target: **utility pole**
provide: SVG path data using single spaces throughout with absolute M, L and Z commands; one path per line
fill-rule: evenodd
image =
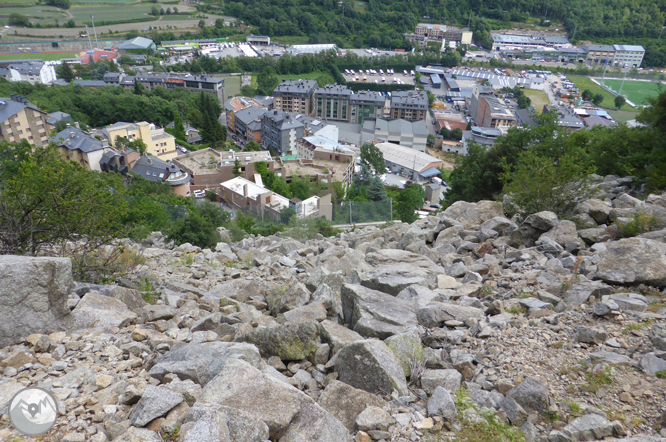
M 665 27 L 663 25 L 661 31 L 659 35 L 658 41 L 660 41 L 662 35 Z
M 622 90 L 624 83 L 626 79 L 626 77 L 628 70 L 625 70 L 625 75 L 624 75 L 618 95 L 622 96 Z
M 350 221 L 350 225 L 352 225 L 353 224 L 352 219 L 352 200 L 348 201 L 349 205 L 349 211 Z
M 96 45 L 97 49 L 99 49 L 99 45 L 96 33 L 96 31 L 94 23 L 94 19 L 92 14 L 90 14 L 90 19 L 91 17 L 94 32 L 96 41 Z
M 602 85 L 606 86 L 605 85 L 604 80 L 605 82 L 605 75 L 607 70 L 608 64 L 608 60 L 605 60 L 605 66 L 603 75 L 602 80 Z
M 93 49 L 90 37 L 89 32 L 87 25 L 85 25 L 86 33 L 88 36 L 90 47 L 91 52 Z M 93 55 L 93 59 L 94 61 L 94 57 Z
M 574 40 L 575 38 L 576 33 L 577 31 L 577 27 L 578 25 L 576 24 L 574 32 L 572 37 L 571 40 Z
M 467 28 L 469 29 L 471 25 L 471 22 L 472 12 L 470 12 L 468 21 L 468 25 Z

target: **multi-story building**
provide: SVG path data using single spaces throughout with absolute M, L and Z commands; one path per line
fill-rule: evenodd
M 18 72 L 20 76 L 20 81 L 25 81 L 31 84 L 46 84 L 48 85 L 52 83 L 57 79 L 55 70 L 53 64 L 38 62 L 30 61 L 32 62 L 16 62 L 8 66 Z
M 273 107 L 279 111 L 301 113 L 307 115 L 311 115 L 314 110 L 314 95 L 318 85 L 316 80 L 305 80 L 289 81 L 283 80 L 281 84 L 277 86 L 273 93 L 274 101 Z
M 165 132 L 163 128 L 156 128 L 154 124 L 150 124 L 146 122 L 133 123 L 119 122 L 102 129 L 101 135 L 106 138 L 110 145 L 116 147 L 116 142 L 118 137 L 133 141 L 139 139 L 143 141 L 147 146 L 146 153 L 157 157 L 165 161 L 171 160 L 177 156 L 177 151 L 175 141 L 175 137 Z
M 372 140 L 377 140 L 396 144 L 422 152 L 426 152 L 427 136 L 426 121 L 422 120 L 409 121 L 402 119 L 391 120 L 379 119 L 365 119 L 362 124 L 361 133 L 362 143 L 370 142 Z
M 262 139 L 262 116 L 269 111 L 261 107 L 251 106 L 234 113 L 234 133 L 241 137 L 246 142 L 253 140 L 260 144 Z
M 314 97 L 316 102 L 314 116 L 321 119 L 337 121 L 343 121 L 348 122 L 350 118 L 350 114 L 349 103 L 352 92 L 348 87 L 338 84 L 325 86 L 316 90 Z
M 572 47 L 570 41 L 565 36 L 550 36 L 532 33 L 494 32 L 490 34 L 493 41 L 492 50 L 500 50 L 502 51 L 520 49 L 529 49 L 542 50 L 566 48 Z
M 249 35 L 250 36 L 246 36 L 246 42 L 249 44 L 257 46 L 269 46 L 271 41 L 269 36 L 265 36 Z
M 163 87 L 169 89 L 176 89 L 181 87 L 191 92 L 202 92 L 209 93 L 215 96 L 223 103 L 225 99 L 224 84 L 224 79 L 211 77 L 206 75 L 197 76 L 177 74 L 153 73 L 144 73 L 133 76 L 128 76 L 120 75 L 116 82 L 116 77 L 109 77 L 108 81 L 104 78 L 105 84 L 110 85 L 121 86 L 127 89 L 134 89 L 135 80 L 139 82 L 148 90 L 153 90 L 158 87 Z
M 583 49 L 587 51 L 586 62 L 587 64 L 596 65 L 601 65 L 606 64 L 611 65 L 615 58 L 615 53 L 616 51 L 614 45 L 603 45 L 590 44 L 581 46 Z
M 226 125 L 229 131 L 236 134 L 235 123 L 235 113 L 252 106 L 260 108 L 268 108 L 260 102 L 254 99 L 246 97 L 234 97 L 225 101 L 224 108 L 226 119 Z
M 29 144 L 37 146 L 44 146 L 48 144 L 48 139 L 49 133 L 55 126 L 48 123 L 49 115 L 28 102 L 27 98 L 12 94 L 9 98 L 0 98 L 0 140 L 16 143 L 26 140 Z
M 175 165 L 150 155 L 144 155 L 134 162 L 132 166 L 131 171 L 134 175 L 154 182 L 167 184 L 171 186 L 173 193 L 180 196 L 190 196 L 190 178 L 189 174 L 183 171 Z
M 496 143 L 497 139 L 503 135 L 503 132 L 499 129 L 486 128 L 477 126 L 473 126 L 471 130 L 463 132 L 463 137 L 461 141 L 462 145 L 462 149 L 456 149 L 453 147 L 447 146 L 447 151 L 464 155 L 468 155 L 470 145 L 473 142 L 486 148 L 488 148 Z M 443 149 L 444 151 L 444 144 Z
M 224 87 L 224 79 L 220 78 L 214 78 L 207 75 L 201 75 L 199 76 L 191 76 L 183 78 L 185 89 L 191 92 L 203 92 L 211 94 L 217 97 L 223 104 L 225 100 Z
M 427 118 L 429 106 L 428 97 L 424 91 L 397 91 L 392 93 L 390 100 L 390 119 L 403 119 L 412 121 L 419 120 L 424 120 Z
M 350 123 L 361 124 L 364 118 L 381 118 L 383 115 L 383 111 L 386 103 L 386 99 L 380 92 L 372 91 L 359 91 L 352 94 L 349 99 L 350 103 Z
M 613 64 L 623 67 L 630 68 L 638 68 L 641 64 L 646 51 L 642 46 L 634 45 L 614 45 L 615 53 Z
M 101 171 L 100 162 L 104 154 L 111 149 L 106 139 L 100 140 L 96 138 L 76 127 L 68 127 L 60 132 L 50 139 L 58 148 L 64 159 L 75 161 L 90 170 Z
M 4 78 L 8 81 L 21 81 L 21 76 L 18 71 L 12 68 L 8 67 L 1 67 L 0 70 L 0 77 Z
M 456 27 L 439 24 L 427 24 L 421 23 L 416 26 L 415 34 L 426 38 L 430 40 L 435 40 L 440 41 L 444 40 L 449 41 L 453 41 L 460 44 L 467 45 L 471 44 L 473 34 L 468 28 L 461 29 Z
M 304 137 L 305 125 L 294 116 L 280 110 L 275 109 L 265 113 L 262 118 L 261 131 L 261 143 L 263 148 L 271 151 L 275 155 L 281 156 L 296 153 L 297 145 L 297 140 Z
M 495 97 L 491 96 L 480 96 L 479 99 L 477 114 L 475 121 L 478 126 L 489 128 L 511 127 L 516 125 L 516 119 L 513 113 Z

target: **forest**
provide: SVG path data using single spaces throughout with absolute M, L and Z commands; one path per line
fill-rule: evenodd
M 487 47 L 489 25 L 487 20 L 510 27 L 510 22 L 535 23 L 548 26 L 550 22 L 563 23 L 570 36 L 582 40 L 608 37 L 657 38 L 665 22 L 666 0 L 425 0 L 370 0 L 362 2 L 346 0 L 229 0 L 224 3 L 226 13 L 258 27 L 259 34 L 273 36 L 308 36 L 311 43 L 329 42 L 347 43 L 354 47 L 410 48 L 410 44 L 403 38 L 404 33 L 413 32 L 418 22 L 442 23 L 463 26 L 470 24 L 477 42 Z

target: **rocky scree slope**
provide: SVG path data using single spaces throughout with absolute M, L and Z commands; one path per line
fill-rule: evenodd
M 122 280 L 120 285 L 92 285 L 73 281 L 68 259 L 0 256 L 0 374 L 0 440 L 21 440 L 9 424 L 6 405 L 14 393 L 26 386 L 46 387 L 58 400 L 60 419 L 42 441 L 308 442 L 428 441 L 453 440 L 472 425 L 510 425 L 526 441 L 566 442 L 587 440 L 666 441 L 666 258 L 666 195 L 651 195 L 643 202 L 627 194 L 623 181 L 609 180 L 602 198 L 579 203 L 576 217 L 583 230 L 549 212 L 533 214 L 520 221 L 505 218 L 502 206 L 497 202 L 457 203 L 443 212 L 408 225 L 398 223 L 381 229 L 373 227 L 302 241 L 280 236 L 249 238 L 234 244 L 222 228 L 216 250 L 202 250 L 191 245 L 167 246 L 161 234 L 155 233 L 143 244 L 125 243 L 145 256 L 147 262 L 134 281 Z M 617 241 L 613 224 L 640 210 L 654 215 L 663 230 Z M 158 299 L 154 306 L 143 301 L 142 291 Z

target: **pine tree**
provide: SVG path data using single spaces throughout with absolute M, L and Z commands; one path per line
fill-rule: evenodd
M 74 72 L 71 67 L 68 63 L 63 62 L 60 68 L 58 73 L 59 77 L 68 83 L 70 83 L 75 77 L 75 76 Z
M 144 95 L 145 89 L 145 88 L 141 83 L 141 82 L 136 79 L 135 80 L 134 85 L 134 89 L 133 91 L 135 95 Z
M 174 111 L 174 135 L 177 140 L 186 140 L 186 135 L 184 126 L 182 118 L 178 110 Z
M 386 191 L 383 183 L 378 177 L 374 177 L 371 181 L 369 187 L 367 191 L 367 198 L 371 201 L 386 201 L 387 197 Z

